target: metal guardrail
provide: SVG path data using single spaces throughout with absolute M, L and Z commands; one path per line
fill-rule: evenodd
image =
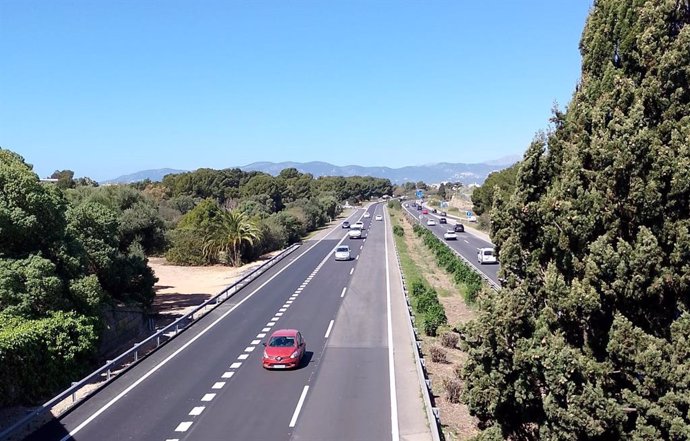
M 21 429 L 30 428 L 33 422 L 39 417 L 67 398 L 72 397 L 72 403 L 60 413 L 60 415 L 95 393 L 109 383 L 115 378 L 154 352 L 160 347 L 173 339 L 193 323 L 211 311 L 217 306 L 234 295 L 267 270 L 297 249 L 302 244 L 296 243 L 287 248 L 224 289 L 218 294 L 199 305 L 189 312 L 142 341 L 137 343 L 130 349 L 119 355 L 51 399 L 0 433 L 0 439 L 6 439 Z M 77 399 L 77 394 L 84 386 L 98 383 L 98 387 Z
M 440 241 L 448 248 L 468 266 L 472 270 L 480 276 L 493 290 L 498 292 L 501 288 L 500 284 L 497 283 L 491 279 L 464 256 L 462 255 L 456 250 L 449 246 L 446 242 Z M 412 222 L 416 222 L 425 228 L 427 228 L 420 219 L 417 218 L 406 210 L 405 209 L 405 214 Z
M 400 278 L 408 310 L 408 328 L 410 335 L 415 347 L 414 353 L 419 382 L 421 388 L 423 392 L 422 395 L 432 436 L 433 441 L 441 441 L 441 426 L 439 409 L 433 406 L 431 402 L 432 389 L 431 380 L 428 376 L 425 366 L 425 362 L 421 350 L 421 341 L 418 337 L 417 330 L 415 326 L 415 317 L 413 312 L 405 278 L 400 260 L 400 256 L 394 239 L 393 244 L 395 250 L 396 258 L 400 274 Z

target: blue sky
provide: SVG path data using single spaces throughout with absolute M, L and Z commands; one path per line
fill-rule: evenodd
M 100 180 L 151 168 L 222 168 L 260 161 L 327 161 L 335 164 L 397 167 L 437 162 L 479 162 L 522 153 L 538 130 L 546 128 L 553 103 L 566 107 L 580 74 L 578 43 L 592 0 L 404 1 L 323 0 L 163 1 L 0 0 L 0 146 L 20 153 L 41 177 L 63 168 Z

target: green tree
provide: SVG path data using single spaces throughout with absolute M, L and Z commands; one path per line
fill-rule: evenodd
M 218 260 L 221 253 L 226 255 L 234 266 L 240 266 L 242 262 L 242 258 L 241 249 L 244 244 L 252 245 L 259 240 L 261 231 L 256 223 L 250 219 L 242 212 L 238 210 L 231 211 L 223 211 L 221 216 L 215 217 L 211 228 L 204 240 L 203 250 L 209 261 Z
M 479 318 L 462 329 L 469 358 L 463 373 L 466 389 L 463 398 L 487 430 L 485 438 L 564 440 L 637 440 L 690 440 L 690 149 L 690 5 L 687 1 L 599 0 L 595 2 L 581 39 L 582 77 L 567 111 L 554 114 L 554 132 L 538 136 L 526 153 L 517 173 L 515 192 L 508 198 L 498 197 L 492 210 L 493 234 L 506 282 L 500 293 L 481 296 Z
M 515 189 L 519 163 L 500 171 L 490 173 L 482 186 L 475 188 L 471 195 L 474 211 L 477 215 L 481 215 L 490 211 L 493 205 L 494 199 L 498 194 L 505 199 L 509 197 Z
M 71 170 L 57 170 L 49 177 L 52 179 L 58 179 L 57 187 L 62 189 L 73 188 L 77 185 L 74 179 L 74 172 Z

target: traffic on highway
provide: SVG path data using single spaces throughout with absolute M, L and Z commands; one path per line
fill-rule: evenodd
M 388 265 L 388 222 L 384 222 L 383 205 L 374 204 L 365 209 L 356 209 L 347 220 L 348 225 L 356 225 L 361 235 L 350 235 L 350 229 L 337 224 L 319 238 L 307 241 L 296 251 L 160 349 L 134 366 L 69 413 L 48 423 L 30 436 L 30 440 L 204 440 L 308 440 L 399 439 L 390 313 L 390 277 Z

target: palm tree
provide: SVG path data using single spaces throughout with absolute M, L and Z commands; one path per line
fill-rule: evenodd
M 245 243 L 252 245 L 260 238 L 260 230 L 256 223 L 252 220 L 244 213 L 238 210 L 231 211 L 222 211 L 221 215 L 216 217 L 209 229 L 209 233 L 204 239 L 204 244 L 203 249 L 204 257 L 210 261 L 217 260 L 219 254 L 224 253 L 227 255 L 234 266 L 241 266 L 241 246 Z

